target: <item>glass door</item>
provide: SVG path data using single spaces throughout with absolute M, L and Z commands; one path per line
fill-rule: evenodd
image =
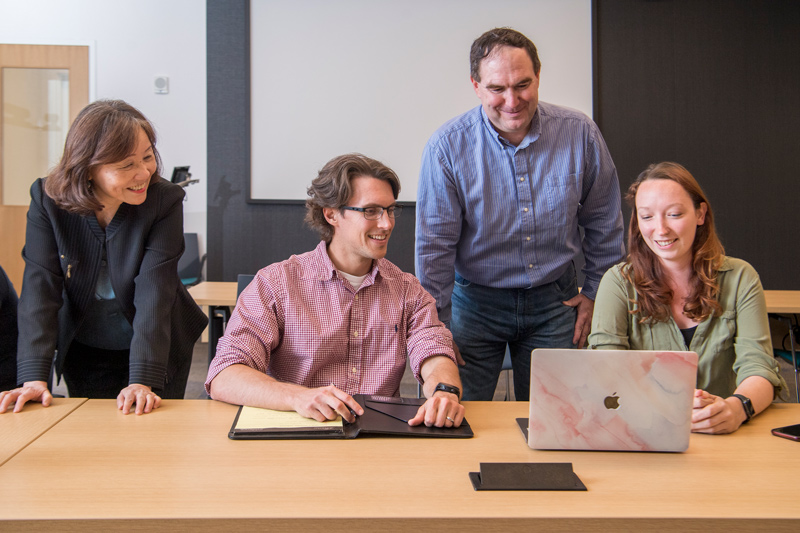
M 49 169 L 57 163 L 61 155 L 69 126 L 77 114 L 88 102 L 89 90 L 88 47 L 82 46 L 0 45 L 0 184 L 0 262 L 19 293 L 24 267 L 21 256 L 25 232 L 25 219 L 29 202 L 29 188 L 34 180 L 47 174 Z

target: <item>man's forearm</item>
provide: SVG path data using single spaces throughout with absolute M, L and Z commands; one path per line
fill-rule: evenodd
M 423 390 L 426 397 L 430 398 L 434 394 L 436 386 L 440 383 L 444 383 L 455 386 L 461 389 L 461 382 L 456 364 L 447 356 L 442 355 L 432 357 L 426 360 L 423 364 L 420 370 L 420 374 L 423 380 Z
M 223 369 L 213 380 L 210 385 L 210 394 L 213 399 L 237 405 L 244 405 L 288 411 L 294 409 L 292 401 L 292 389 L 300 386 L 280 382 L 271 377 L 248 366 L 241 364 L 234 364 Z

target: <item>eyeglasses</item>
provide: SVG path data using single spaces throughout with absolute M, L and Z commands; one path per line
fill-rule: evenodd
M 378 206 L 362 208 L 359 207 L 343 206 L 339 209 L 361 212 L 367 220 L 379 220 L 385 211 L 389 218 L 395 218 L 401 215 L 402 211 L 402 205 L 394 205 L 385 208 Z

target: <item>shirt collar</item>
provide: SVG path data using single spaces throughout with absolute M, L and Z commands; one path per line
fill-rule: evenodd
M 316 258 L 314 264 L 316 272 L 315 277 L 322 281 L 328 281 L 339 277 L 336 268 L 333 264 L 327 252 L 327 243 L 323 240 L 318 245 L 314 251 Z M 373 266 L 367 276 L 362 283 L 361 287 L 365 287 L 374 284 L 378 275 L 381 271 L 382 264 L 384 259 L 373 261 Z
M 528 132 L 519 145 L 515 147 L 518 150 L 523 149 L 540 138 L 541 130 L 540 107 L 538 104 Z M 492 138 L 498 143 L 503 146 L 513 146 L 510 142 L 503 138 L 494 127 L 485 112 L 482 105 L 479 105 L 482 120 L 487 131 Z

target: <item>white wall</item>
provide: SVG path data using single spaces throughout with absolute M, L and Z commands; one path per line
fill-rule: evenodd
M 259 200 L 305 200 L 307 183 L 331 157 L 348 152 L 362 152 L 387 164 L 397 173 L 402 184 L 400 200 L 415 201 L 422 151 L 429 137 L 444 122 L 480 104 L 469 79 L 469 52 L 472 42 L 485 31 L 497 26 L 510 26 L 530 37 L 537 46 L 542 64 L 540 100 L 577 109 L 592 117 L 592 81 L 591 0 L 268 0 L 251 0 L 252 176 L 251 197 Z
M 199 178 L 201 183 L 188 186 L 185 205 L 185 231 L 201 234 L 201 252 L 205 251 L 207 158 L 206 151 L 206 5 L 204 0 L 0 0 L 0 42 L 8 44 L 90 45 L 90 99 L 106 98 L 123 99 L 141 110 L 156 126 L 158 137 L 158 148 L 162 156 L 166 178 L 170 178 L 173 166 L 191 165 L 192 178 Z M 154 92 L 154 78 L 158 76 L 169 76 L 169 95 L 159 95 Z

